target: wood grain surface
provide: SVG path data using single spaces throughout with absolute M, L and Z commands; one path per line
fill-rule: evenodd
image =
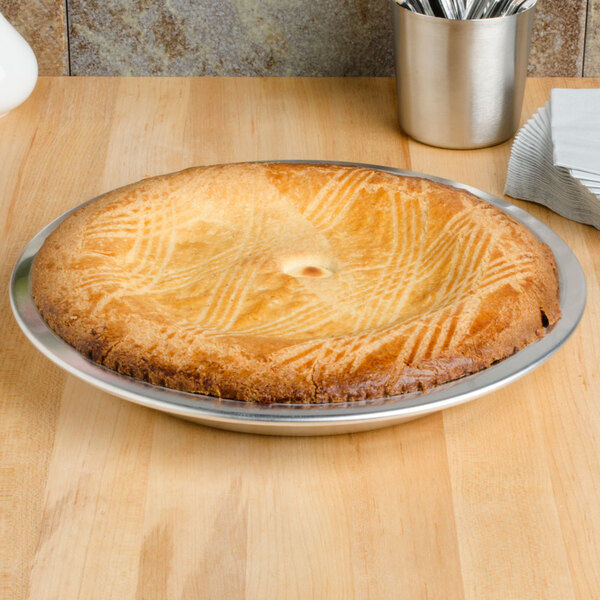
M 600 599 L 600 231 L 567 220 L 537 205 L 515 202 L 556 230 L 567 241 L 583 265 L 588 285 L 588 305 L 581 325 L 564 347 L 540 368 L 502 390 L 462 406 L 402 425 L 368 433 L 315 438 L 265 437 L 219 431 L 185 422 L 107 395 L 62 372 L 32 347 L 13 320 L 6 291 L 13 265 L 27 242 L 50 220 L 92 196 L 143 177 L 201 164 L 262 159 L 325 159 L 388 165 L 447 177 L 502 195 L 511 143 L 484 150 L 450 151 L 428 147 L 403 137 L 397 126 L 392 79 L 333 79 L 41 78 L 31 99 L 0 121 L 0 227 L 2 295 L 0 299 L 0 443 L 1 553 L 0 597 L 36 599 L 295 598 Z M 599 87 L 600 80 L 530 79 L 523 109 L 524 120 L 548 99 L 551 87 Z

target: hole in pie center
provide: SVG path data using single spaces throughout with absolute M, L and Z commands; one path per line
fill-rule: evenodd
M 295 277 L 314 278 L 319 278 L 331 276 L 333 273 L 332 271 L 326 268 L 320 266 L 312 265 L 307 265 L 303 266 L 299 266 L 291 269 L 287 271 L 287 274 Z
M 305 260 L 292 260 L 283 265 L 283 270 L 287 275 L 298 278 L 310 278 L 315 279 L 329 277 L 334 274 L 334 269 L 329 265 L 323 264 L 323 261 L 311 259 Z
M 304 267 L 301 271 L 301 276 L 308 277 L 322 277 L 326 276 L 331 275 L 331 272 L 321 267 L 309 265 Z

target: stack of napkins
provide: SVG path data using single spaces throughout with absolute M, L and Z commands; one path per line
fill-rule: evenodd
M 550 101 L 535 114 L 517 134 L 512 148 L 505 191 L 509 196 L 542 204 L 565 217 L 580 222 L 590 224 L 600 229 L 600 89 L 571 90 L 567 89 L 553 89 Z

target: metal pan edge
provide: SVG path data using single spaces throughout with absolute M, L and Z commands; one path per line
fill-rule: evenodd
M 264 162 L 284 162 L 294 164 L 331 164 L 363 167 L 411 177 L 420 177 L 467 191 L 508 213 L 551 247 L 555 257 L 559 277 L 562 318 L 546 336 L 499 363 L 475 374 L 439 387 L 429 392 L 374 400 L 324 405 L 257 405 L 176 391 L 151 385 L 110 371 L 86 358 L 56 335 L 46 324 L 37 310 L 30 293 L 31 268 L 37 252 L 47 237 L 69 215 L 92 199 L 63 214 L 43 229 L 29 242 L 14 267 L 10 284 L 10 302 L 16 321 L 32 344 L 49 359 L 67 372 L 106 392 L 132 402 L 201 424 L 233 431 L 274 435 L 327 435 L 371 430 L 404 422 L 463 403 L 492 392 L 520 378 L 544 362 L 565 343 L 577 326 L 584 312 L 587 294 L 584 273 L 576 257 L 567 245 L 554 231 L 530 214 L 505 200 L 468 185 L 435 176 L 384 166 L 338 161 L 281 160 Z

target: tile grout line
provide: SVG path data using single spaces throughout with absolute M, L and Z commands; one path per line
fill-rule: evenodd
M 67 67 L 68 73 L 66 74 L 70 77 L 72 73 L 71 62 L 71 55 L 70 32 L 69 7 L 69 0 L 64 0 L 65 12 L 66 39 L 67 49 Z
M 581 70 L 579 76 L 584 78 L 586 59 L 586 53 L 587 35 L 590 18 L 591 0 L 586 0 L 586 12 L 584 21 L 583 34 L 582 62 Z
M 591 41 L 591 35 L 587 35 L 590 33 L 593 26 L 593 0 L 587 0 L 586 9 L 586 15 L 584 27 L 583 50 L 583 57 L 581 73 L 580 77 L 586 77 L 586 65 L 588 36 Z M 600 68 L 600 65 L 590 65 L 592 71 L 594 71 L 594 67 Z M 594 77 L 599 75 L 593 73 L 588 76 Z

